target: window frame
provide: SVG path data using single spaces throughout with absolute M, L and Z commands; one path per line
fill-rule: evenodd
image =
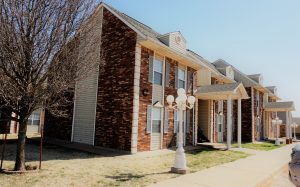
M 152 110 L 151 122 L 152 126 L 151 129 L 151 133 L 161 133 L 162 119 L 162 115 L 161 108 L 155 107 L 153 107 Z M 153 130 L 153 126 L 154 122 L 158 122 L 159 124 L 159 132 L 154 132 Z M 158 117 L 159 115 L 160 119 L 156 119 L 157 114 L 159 114 Z M 154 113 L 157 112 L 159 113 Z
M 158 85 L 163 86 L 164 76 L 164 57 L 163 57 L 159 55 L 155 55 L 154 57 L 153 64 L 153 84 L 154 84 Z M 158 61 L 160 64 L 160 70 L 156 71 L 156 68 L 154 67 L 157 67 L 156 64 Z M 159 84 L 157 81 L 156 83 L 156 75 L 159 74 L 160 76 Z
M 180 84 L 180 82 L 183 82 L 183 89 L 186 89 L 186 81 L 187 83 L 186 76 L 187 76 L 186 73 L 186 69 L 184 69 L 180 67 L 178 67 L 177 72 L 178 70 L 177 74 L 178 74 L 177 80 L 178 78 L 177 82 L 178 80 L 178 85 L 177 86 L 178 88 L 182 88 Z M 180 77 L 180 72 L 183 72 L 184 78 L 184 79 L 183 81 Z

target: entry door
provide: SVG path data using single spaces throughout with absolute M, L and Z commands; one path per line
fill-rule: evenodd
M 161 149 L 161 131 L 162 115 L 161 113 L 162 109 L 160 108 L 153 108 L 152 111 L 152 120 L 151 137 L 151 150 L 156 150 Z
M 217 117 L 217 139 L 218 143 L 222 143 L 223 141 L 223 130 L 224 132 L 223 123 L 223 116 L 218 114 Z

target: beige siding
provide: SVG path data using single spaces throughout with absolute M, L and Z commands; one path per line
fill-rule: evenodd
M 211 85 L 211 71 L 207 69 L 201 69 L 197 71 L 197 84 L 198 88 L 200 86 L 204 86 Z
M 207 136 L 205 137 L 210 138 L 211 134 L 210 135 L 209 122 L 209 106 L 209 102 L 206 100 L 199 100 L 198 105 L 198 128 L 200 128 L 203 132 L 204 136 Z
M 153 84 L 153 104 L 155 104 L 158 100 L 161 104 L 165 103 L 163 101 L 163 87 L 161 85 L 157 85 Z
M 76 84 L 76 90 L 75 109 L 74 113 L 73 134 L 73 142 L 82 143 L 92 145 L 94 144 L 94 140 L 95 116 L 96 105 L 97 101 L 96 96 L 97 92 L 98 70 L 90 73 L 90 75 Z
M 186 44 L 184 39 L 180 33 L 178 32 L 174 32 L 176 33 L 171 33 L 170 36 L 169 43 L 169 47 L 174 49 L 184 54 L 185 52 L 186 54 Z M 180 42 L 178 43 L 176 40 L 177 36 L 178 37 L 180 38 Z
M 79 60 L 82 62 L 82 66 L 79 72 L 80 77 L 76 83 L 74 111 L 73 122 L 72 137 L 72 141 L 74 142 L 92 145 L 94 145 L 95 129 L 96 109 L 97 99 L 99 66 L 100 58 L 100 53 L 102 25 L 102 21 L 103 9 L 101 9 L 97 12 L 96 12 L 92 18 L 86 26 L 81 32 Z M 90 38 L 90 40 L 86 39 Z
M 157 150 L 161 148 L 161 133 L 151 133 L 151 150 Z

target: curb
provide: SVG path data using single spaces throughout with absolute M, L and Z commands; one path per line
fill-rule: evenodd
M 272 185 L 275 178 L 282 172 L 288 168 L 288 163 L 286 163 L 286 164 L 276 171 L 274 172 L 261 182 L 257 185 L 254 187 L 271 187 L 271 185 Z

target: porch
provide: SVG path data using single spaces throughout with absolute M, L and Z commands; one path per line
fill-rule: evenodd
M 249 98 L 247 93 L 242 83 L 233 83 L 229 84 L 219 84 L 203 86 L 198 87 L 194 95 L 196 96 L 196 120 L 196 133 L 197 141 L 199 136 L 203 136 L 203 134 L 198 134 L 199 130 L 197 128 L 201 128 L 199 129 L 205 132 L 204 136 L 207 135 L 207 139 L 209 143 L 204 143 L 207 145 L 212 142 L 212 145 L 216 145 L 216 139 L 223 136 L 224 132 L 226 133 L 226 149 L 230 149 L 233 139 L 233 115 L 237 114 L 237 137 L 238 147 L 241 147 L 242 133 L 241 125 L 242 121 L 241 116 L 242 109 L 241 104 L 241 100 Z M 218 110 L 216 112 L 215 101 L 221 101 L 222 104 L 226 100 L 227 108 L 218 106 Z M 233 100 L 237 100 L 237 109 L 236 113 L 233 110 Z M 217 147 L 222 147 L 220 143 Z M 224 113 L 226 110 L 226 116 Z M 226 120 L 226 126 L 224 125 Z M 221 130 L 223 132 L 218 132 Z
M 282 120 L 283 123 L 280 125 L 285 125 L 285 138 L 288 139 L 292 138 L 292 130 L 291 126 L 292 122 L 292 117 L 291 112 L 295 110 L 294 103 L 292 102 L 269 102 L 271 103 L 266 103 L 264 108 L 266 116 L 270 116 L 266 119 L 265 123 L 266 135 L 268 139 L 273 139 L 281 137 L 280 132 L 281 132 L 280 127 L 279 125 L 275 126 L 272 121 L 276 120 Z

